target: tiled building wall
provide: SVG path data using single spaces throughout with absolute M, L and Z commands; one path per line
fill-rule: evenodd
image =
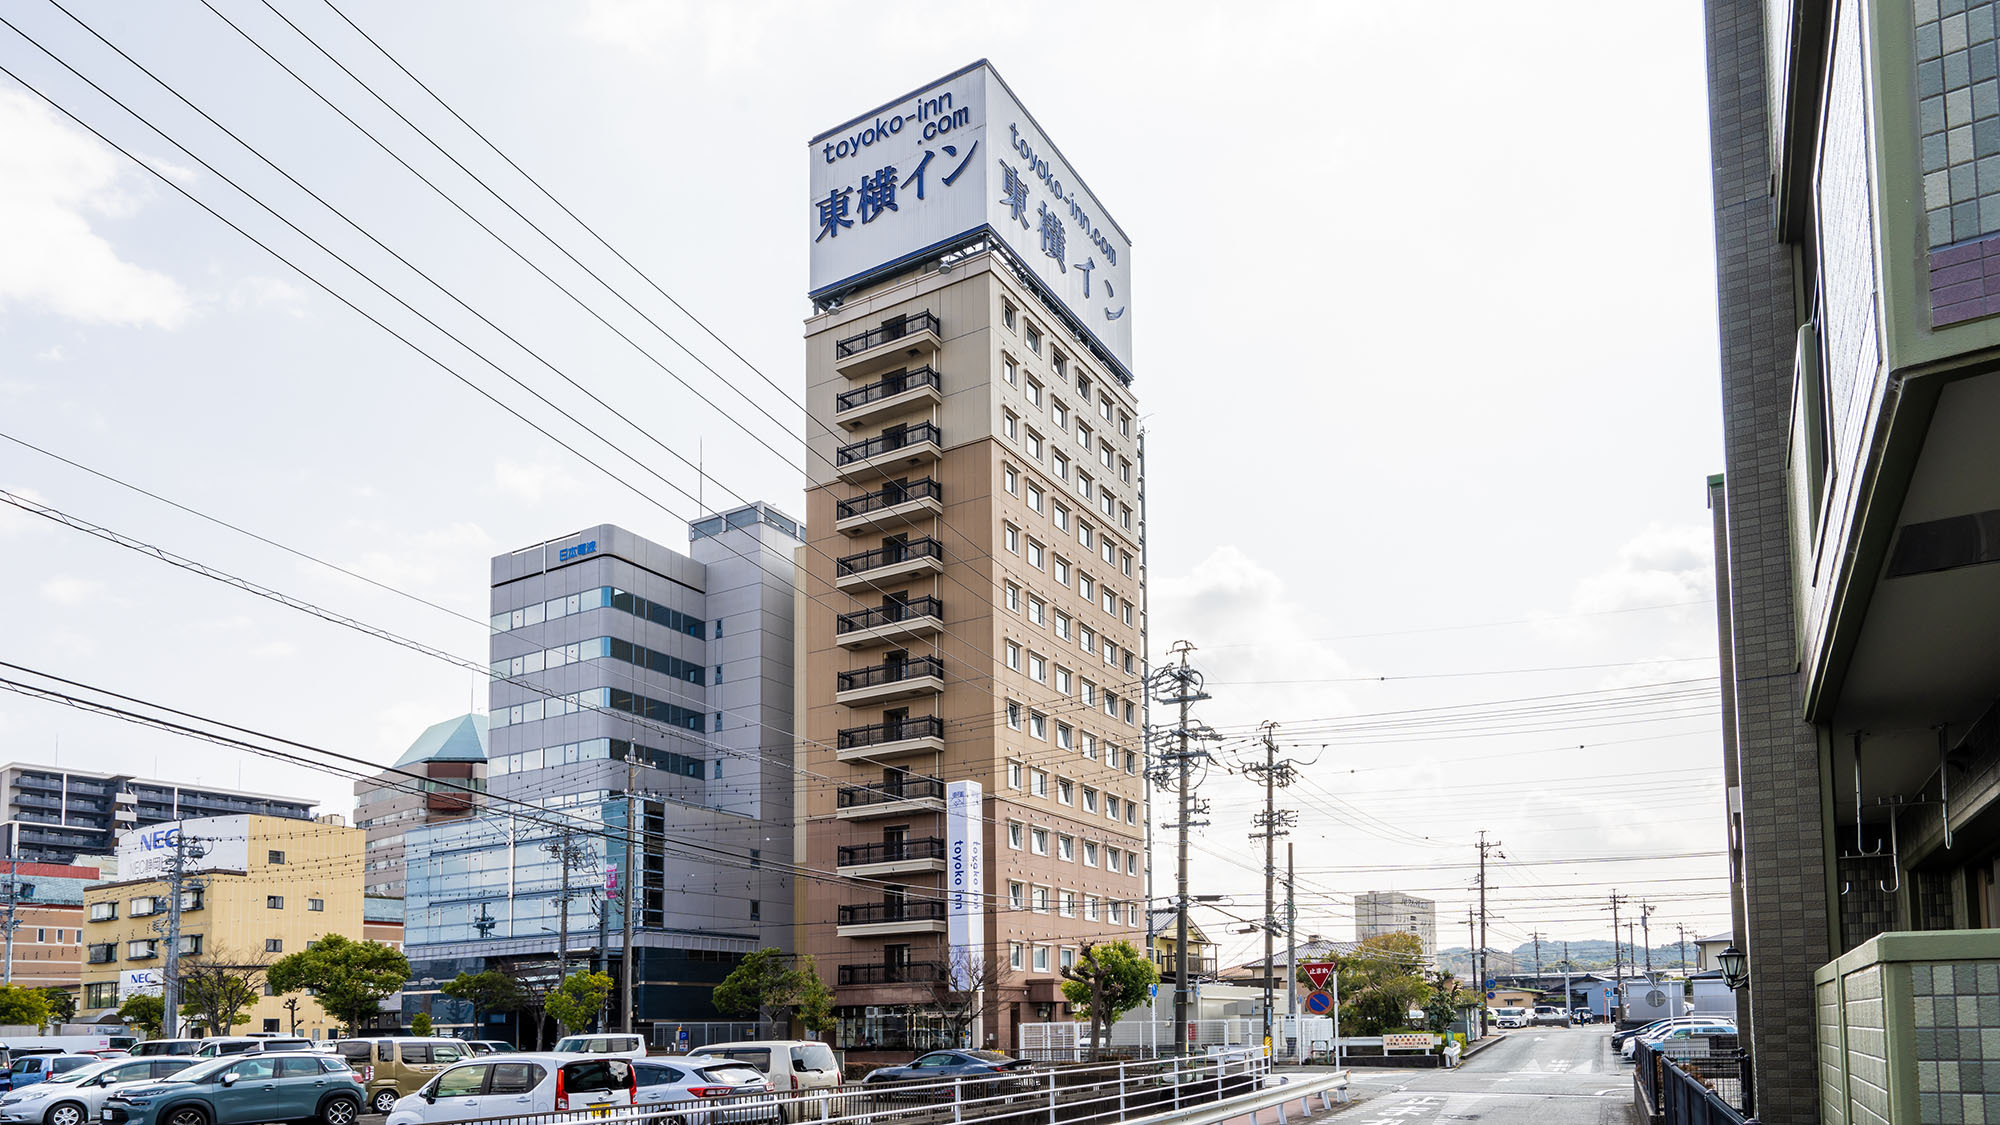
M 1839 995 L 1842 982 L 1837 978 L 1818 983 L 1816 1031 L 1820 1066 L 1819 1073 L 1823 1125 L 1848 1125 L 1846 1094 L 1847 1081 L 1844 1038 L 1842 1025 L 1843 1013 Z
M 2000 1125 L 2000 961 L 1961 962 L 1911 965 L 1920 1119 L 1926 1125 Z
M 1891 1110 L 1891 1065 L 1888 1055 L 1887 1008 L 1884 993 L 1885 968 L 1878 964 L 1840 978 L 1834 983 L 1844 992 L 1843 1065 L 1847 1082 L 1847 1109 L 1854 1125 L 1887 1125 L 1894 1120 Z
M 1891 881 L 1894 874 L 1890 858 L 1886 857 L 1876 860 L 1842 860 L 1839 864 L 1839 875 L 1844 888 L 1839 903 L 1841 915 L 1841 952 L 1852 949 L 1872 937 L 1895 928 L 1896 905 L 1894 894 L 1883 889 L 1885 882 Z
M 1929 244 L 1934 249 L 2000 230 L 2000 41 L 1996 41 L 1996 12 L 2000 10 L 2000 0 L 1913 0 L 1917 49 L 1921 144 Z
M 1792 604 L 1789 515 L 1785 480 L 1796 324 L 1790 252 L 1773 235 L 1765 74 L 1764 4 L 1759 0 L 1707 0 L 1706 18 L 1725 440 L 1736 704 L 1733 722 L 1739 753 L 1745 839 L 1745 947 L 1754 966 L 1750 1022 L 1760 1116 L 1765 1123 L 1817 1123 L 1818 1095 L 1813 974 L 1831 954 L 1821 826 L 1819 755 L 1814 731 L 1802 723 Z

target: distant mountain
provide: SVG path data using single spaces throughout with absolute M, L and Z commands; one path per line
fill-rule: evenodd
M 1579 971 L 1609 971 L 1613 962 L 1613 945 L 1607 940 L 1568 942 L 1568 958 Z M 1489 953 L 1488 967 L 1491 971 L 1507 973 L 1533 972 L 1536 964 L 1536 947 L 1529 941 L 1509 950 L 1496 944 Z M 1651 951 L 1651 965 L 1655 970 L 1681 968 L 1682 947 L 1674 943 L 1655 947 Z M 1564 957 L 1564 943 L 1543 941 L 1540 948 L 1540 965 L 1543 971 L 1560 971 Z M 1438 956 L 1445 969 L 1461 971 L 1467 968 L 1467 947 L 1455 946 L 1440 950 Z M 1619 954 L 1628 969 L 1635 963 L 1642 968 L 1647 964 L 1647 950 L 1642 947 L 1636 951 L 1621 944 Z M 1698 954 L 1692 941 L 1686 947 L 1687 960 L 1691 965 Z

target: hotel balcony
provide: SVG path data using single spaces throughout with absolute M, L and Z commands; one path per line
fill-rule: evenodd
M 941 899 L 906 899 L 837 906 L 837 936 L 844 937 L 888 936 L 924 933 L 943 933 L 946 929 L 946 902 Z
M 908 601 L 839 615 L 836 620 L 836 643 L 844 648 L 853 649 L 933 636 L 943 629 L 943 608 L 938 598 L 925 596 Z
M 944 977 L 944 963 L 936 961 L 906 961 L 897 963 L 868 963 L 839 965 L 837 971 L 837 985 L 844 986 L 896 985 L 903 984 L 926 984 L 943 981 Z
M 842 761 L 882 759 L 915 754 L 942 753 L 945 748 L 943 719 L 936 716 L 924 716 L 872 725 L 838 730 L 836 741 L 836 758 Z
M 840 846 L 837 850 L 837 867 L 839 875 L 860 877 L 931 872 L 942 872 L 945 867 L 945 842 L 941 837 L 925 838 Z
M 879 436 L 840 447 L 836 452 L 835 463 L 840 478 L 851 483 L 865 483 L 910 467 L 933 464 L 942 457 L 941 431 L 935 423 L 925 422 L 891 431 Z
M 907 484 L 890 483 L 879 489 L 852 498 L 836 501 L 834 530 L 848 534 L 863 534 L 882 529 L 894 529 L 910 525 L 916 521 L 943 516 L 942 487 L 936 480 L 927 477 Z
M 904 816 L 926 812 L 942 813 L 945 808 L 945 784 L 939 779 L 905 774 L 894 781 L 886 781 L 877 785 L 842 787 L 837 790 L 836 819 L 861 819 Z
M 834 702 L 845 705 L 875 704 L 939 694 L 944 689 L 944 668 L 942 660 L 935 656 L 923 656 L 838 673 Z
M 849 429 L 855 429 L 869 422 L 917 408 L 942 405 L 941 377 L 933 367 L 926 365 L 912 370 L 895 371 L 874 382 L 838 394 L 835 399 L 834 417 Z
M 888 318 L 875 328 L 836 341 L 834 351 L 835 369 L 843 375 L 853 377 L 872 373 L 900 363 L 907 357 L 922 357 L 927 351 L 933 352 L 941 346 L 941 326 L 936 315 L 928 311 Z
M 930 536 L 906 542 L 894 543 L 869 551 L 841 557 L 836 560 L 836 587 L 843 590 L 877 587 L 914 577 L 942 573 L 944 548 L 939 540 Z

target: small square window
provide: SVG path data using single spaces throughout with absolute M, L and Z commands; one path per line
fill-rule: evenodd
M 267 897 L 267 909 L 284 909 L 284 896 L 272 895 Z
M 1065 970 L 1074 969 L 1077 957 L 1076 949 L 1068 947 L 1063 947 L 1060 952 L 1059 966 Z M 1074 915 L 1074 907 L 1073 896 L 1071 896 L 1072 901 L 1068 903 L 1069 909 L 1065 910 L 1066 915 Z
M 265 942 L 265 952 L 270 953 L 281 953 L 283 944 L 281 938 L 267 938 Z
M 1034 484 L 1029 484 L 1027 492 L 1027 503 L 1029 508 L 1036 512 L 1044 512 L 1044 499 L 1045 495 L 1042 489 Z
M 1050 461 L 1052 475 L 1059 480 L 1068 480 L 1069 461 L 1067 457 L 1059 453 L 1052 453 Z
M 273 865 L 283 865 L 286 863 L 285 852 L 280 850 L 270 850 L 267 854 L 267 863 Z
M 1010 440 L 1018 440 L 1018 431 L 1019 427 L 1018 418 L 1012 411 L 1003 412 L 1003 435 Z
M 1008 764 L 1009 787 L 1018 790 L 1024 788 L 1025 770 L 1023 764 L 1019 761 L 1010 760 Z M 1014 846 L 1018 846 L 1017 840 Z
M 1046 658 L 1038 654 L 1030 652 L 1029 657 L 1029 673 L 1031 678 L 1039 683 L 1046 683 L 1048 679 L 1048 668 Z
M 1045 771 L 1037 770 L 1030 771 L 1031 792 L 1033 796 L 1047 797 L 1047 788 L 1048 776 Z
M 1034 972 L 1049 972 L 1050 960 L 1050 950 L 1048 946 L 1038 945 L 1033 948 Z M 1047 908 L 1045 897 L 1040 909 L 1045 912 Z
M 1032 353 L 1040 355 L 1041 333 L 1032 323 L 1025 328 L 1024 337 L 1027 348 Z
M 1038 740 L 1047 741 L 1047 717 L 1039 712 L 1030 712 L 1030 734 Z M 1037 795 L 1046 795 L 1046 779 L 1044 774 L 1037 788 Z
M 1073 805 L 1075 786 L 1071 780 L 1059 778 L 1057 784 L 1058 801 L 1065 805 Z
M 1022 705 L 1018 702 L 1010 700 L 1007 704 L 1007 719 L 1009 727 L 1016 730 L 1022 729 L 1022 716 L 1023 710 Z
M 1067 724 L 1058 724 L 1058 735 L 1057 744 L 1061 749 L 1074 750 L 1074 729 Z
M 1098 810 L 1099 798 L 1098 790 L 1085 786 L 1082 790 L 1082 811 L 1095 814 Z M 1090 856 L 1092 865 L 1095 865 L 1094 851 L 1095 845 L 1087 845 L 1087 852 Z
M 1058 840 L 1058 858 L 1064 861 L 1073 862 L 1075 858 L 1075 838 L 1068 835 L 1059 835 Z
M 1042 455 L 1042 439 L 1040 434 L 1031 428 L 1026 431 L 1026 451 L 1028 456 L 1039 461 Z
M 1008 385 L 1017 385 L 1017 363 L 1011 356 L 1003 355 L 1003 375 Z
M 1021 670 L 1022 664 L 1022 648 L 1017 642 L 1008 641 L 1005 646 L 1006 652 L 1006 664 L 1009 669 L 1017 671 Z
M 1028 401 L 1037 407 L 1041 406 L 1043 401 L 1041 384 L 1032 378 L 1026 381 L 1025 394 Z
M 1042 544 L 1030 539 L 1026 558 L 1029 564 L 1038 570 L 1045 569 L 1043 556 L 1044 548 Z
M 1005 587 L 1005 602 L 1007 610 L 1017 613 L 1021 612 L 1021 589 L 1017 584 L 1007 583 Z
M 318 898 L 309 898 L 307 908 L 309 912 L 323 912 L 325 908 L 324 899 Z
M 1056 528 L 1060 531 L 1067 532 L 1069 527 L 1070 512 L 1064 505 L 1057 503 L 1053 507 L 1052 519 Z
M 1042 828 L 1036 828 L 1031 832 L 1032 850 L 1034 854 L 1045 856 L 1049 854 L 1049 830 Z
M 1019 496 L 1020 484 L 1018 470 L 1011 465 L 1003 465 L 1003 487 L 1007 493 Z
M 1007 826 L 1008 842 L 1009 849 L 1020 850 L 1023 845 L 1024 829 L 1022 823 L 1009 821 Z
M 1012 304 L 1003 301 L 1002 308 L 1002 314 L 1003 324 L 1011 330 L 1017 327 L 1017 310 Z
M 1020 554 L 1020 533 L 1018 528 L 1009 524 L 1004 526 L 1003 537 L 1005 548 L 1011 553 Z
M 1066 431 L 1068 427 L 1068 412 L 1062 401 L 1051 399 L 1051 417 L 1056 429 L 1060 431 Z
M 1057 555 L 1053 563 L 1052 575 L 1059 584 L 1068 587 L 1070 579 L 1070 562 Z

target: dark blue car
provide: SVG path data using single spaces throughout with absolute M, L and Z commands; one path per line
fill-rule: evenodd
M 870 1085 L 946 1082 L 956 1079 L 978 1079 L 989 1082 L 1000 1076 L 1009 1076 L 1008 1085 L 1031 1080 L 1032 1063 L 989 1050 L 950 1049 L 930 1052 L 905 1065 L 879 1068 L 869 1073 L 862 1081 Z

